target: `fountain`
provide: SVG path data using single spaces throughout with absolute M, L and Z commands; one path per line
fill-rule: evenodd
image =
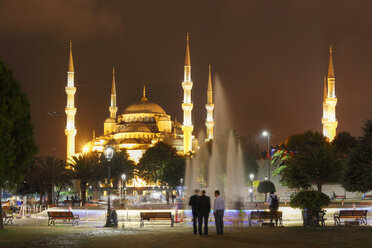
M 195 157 L 188 159 L 186 167 L 186 188 L 187 196 L 192 196 L 194 189 L 206 188 L 207 194 L 214 200 L 214 190 L 220 190 L 221 196 L 225 198 L 227 207 L 233 207 L 235 202 L 245 198 L 244 191 L 245 184 L 244 167 L 244 161 L 242 149 L 237 139 L 230 123 L 228 103 L 225 98 L 223 88 L 217 76 L 214 81 L 215 110 L 214 111 L 215 126 L 214 131 L 214 139 L 211 144 L 206 143 L 204 134 L 200 133 L 198 137 L 199 147 Z M 210 144 L 212 147 L 210 150 Z

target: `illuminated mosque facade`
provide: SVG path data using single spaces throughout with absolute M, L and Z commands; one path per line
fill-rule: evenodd
M 153 146 L 160 141 L 167 143 L 176 149 L 179 154 L 189 154 L 195 152 L 198 145 L 193 133 L 193 123 L 192 116 L 193 104 L 191 95 L 193 84 L 191 77 L 191 66 L 189 42 L 189 35 L 187 35 L 186 51 L 184 69 L 184 79 L 182 86 L 184 93 L 184 98 L 181 105 L 183 112 L 183 122 L 182 124 L 168 115 L 160 105 L 150 101 L 146 95 L 146 89 L 144 85 L 142 95 L 139 101 L 128 106 L 119 114 L 116 100 L 117 94 L 116 90 L 115 71 L 113 67 L 113 73 L 111 91 L 111 98 L 109 110 L 110 115 L 104 122 L 104 133 L 100 136 L 95 137 L 85 145 L 82 152 L 86 153 L 91 151 L 102 152 L 108 144 L 112 145 L 116 150 L 126 150 L 132 160 L 137 163 L 147 149 Z M 74 104 L 74 96 L 76 92 L 76 88 L 74 85 L 74 69 L 72 53 L 72 46 L 70 41 L 70 46 L 69 63 L 67 75 L 67 85 L 65 89 L 67 96 L 67 105 L 65 109 L 66 117 L 67 122 L 65 132 L 67 139 L 67 158 L 78 154 L 75 149 L 75 138 L 77 131 L 75 123 L 76 108 Z M 207 111 L 207 117 L 205 122 L 207 130 L 207 139 L 213 139 L 213 129 L 214 125 L 213 112 L 214 107 L 212 91 L 211 69 L 209 65 L 209 72 L 206 109 Z

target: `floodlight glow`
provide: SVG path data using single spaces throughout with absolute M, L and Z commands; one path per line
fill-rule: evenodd
M 268 131 L 263 131 L 262 134 L 264 136 L 268 136 L 269 135 Z

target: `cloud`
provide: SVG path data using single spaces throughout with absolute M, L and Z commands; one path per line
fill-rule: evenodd
M 69 38 L 80 39 L 85 39 L 100 36 L 107 36 L 120 35 L 123 31 L 124 27 L 122 18 L 117 10 L 102 7 L 98 0 L 6 0 L 0 2 L 0 29 L 3 34 L 23 35 L 32 33 L 43 32 L 69 39 Z

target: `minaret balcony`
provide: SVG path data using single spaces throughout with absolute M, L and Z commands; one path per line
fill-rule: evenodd
M 191 91 L 193 87 L 193 82 L 182 82 L 182 84 L 183 90 L 187 91 Z
M 66 115 L 75 115 L 76 113 L 76 108 L 66 107 L 65 110 Z
M 206 110 L 209 111 L 213 111 L 214 109 L 214 104 L 206 104 Z
M 68 136 L 75 136 L 77 132 L 78 131 L 74 128 L 72 129 L 65 129 L 65 135 Z
M 76 87 L 65 87 L 65 91 L 67 95 L 74 95 L 76 92 Z
M 193 107 L 193 104 L 191 103 L 183 103 L 182 106 L 183 111 L 192 111 Z

